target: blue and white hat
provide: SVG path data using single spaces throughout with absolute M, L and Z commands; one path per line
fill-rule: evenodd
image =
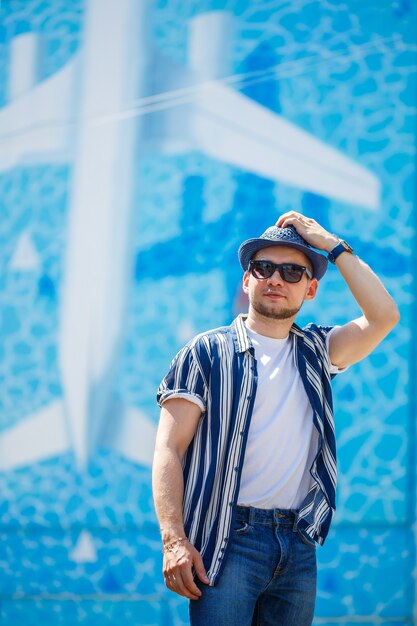
M 248 269 L 250 259 L 261 249 L 273 246 L 288 246 L 300 250 L 311 261 L 313 268 L 313 275 L 318 281 L 322 278 L 327 270 L 328 262 L 327 257 L 313 249 L 297 232 L 294 227 L 291 225 L 285 228 L 274 226 L 269 227 L 259 238 L 249 239 L 243 242 L 239 247 L 238 254 L 240 263 L 244 271 Z

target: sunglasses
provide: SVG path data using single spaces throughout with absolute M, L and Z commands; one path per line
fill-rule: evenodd
M 304 273 L 311 279 L 313 276 L 310 270 L 304 266 L 296 264 L 290 263 L 276 264 L 267 260 L 251 260 L 249 263 L 249 272 L 258 280 L 264 280 L 272 277 L 277 269 L 283 281 L 290 283 L 299 283 Z

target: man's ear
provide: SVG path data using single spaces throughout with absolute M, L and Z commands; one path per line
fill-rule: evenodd
M 314 278 L 310 280 L 306 293 L 305 298 L 305 300 L 313 300 L 316 296 L 318 289 L 318 279 Z
M 248 271 L 246 271 L 243 276 L 242 285 L 243 292 L 247 294 L 249 289 L 249 279 L 250 275 Z

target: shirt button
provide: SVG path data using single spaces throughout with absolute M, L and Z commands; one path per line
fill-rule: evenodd
M 225 537 L 223 541 L 224 541 L 225 544 L 229 539 L 229 537 Z
M 229 506 L 233 506 L 233 502 L 229 502 Z
M 236 471 L 236 473 L 239 469 L 239 468 L 237 465 L 235 468 L 234 466 L 234 471 Z

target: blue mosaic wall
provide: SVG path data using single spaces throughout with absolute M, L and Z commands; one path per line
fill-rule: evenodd
M 358 253 L 376 270 L 401 308 L 401 323 L 370 357 L 336 379 L 334 383 L 340 472 L 337 515 L 326 545 L 318 551 L 320 567 L 316 625 L 382 623 L 392 626 L 412 624 L 415 599 L 415 463 L 414 386 L 409 374 L 416 355 L 410 346 L 414 305 L 415 191 L 417 6 L 409 0 L 381 3 L 300 0 L 296 2 L 232 0 L 156 0 L 150 7 L 149 45 L 178 69 L 168 89 L 184 87 L 182 72 L 188 60 L 188 30 L 192 19 L 211 10 L 225 11 L 232 16 L 231 72 L 246 77 L 232 87 L 374 173 L 382 187 L 377 210 L 352 205 L 281 181 L 274 181 L 213 158 L 193 146 L 180 150 L 165 150 L 150 141 L 136 153 L 132 184 L 131 253 L 120 352 L 111 383 L 114 396 L 156 425 L 155 390 L 175 351 L 195 333 L 229 322 L 242 307 L 236 250 L 241 240 L 259 233 L 286 209 L 300 209 L 350 241 Z M 135 462 L 123 451 L 101 444 L 90 450 L 87 463 L 81 467 L 74 448 L 6 468 L 0 474 L 0 622 L 6 626 L 139 624 L 149 626 L 179 626 L 187 623 L 187 604 L 163 589 L 159 535 L 152 504 L 149 464 Z M 74 157 L 31 162 L 24 158 L 6 167 L 0 152 L 0 452 L 3 437 L 26 424 L 27 418 L 54 402 L 65 402 L 59 345 L 74 171 Z M 63 70 L 86 46 L 88 1 L 2 0 L 0 18 L 0 150 L 8 130 L 3 121 L 15 104 L 9 93 L 12 41 L 23 33 L 36 33 L 40 39 L 37 79 L 39 84 Z M 303 309 L 300 322 L 343 323 L 359 313 L 334 267 L 320 285 L 319 297 Z M 152 126 L 151 115 L 143 117 L 143 131 Z M 79 120 L 70 120 L 76 134 Z M 115 165 L 125 157 L 115 156 Z

